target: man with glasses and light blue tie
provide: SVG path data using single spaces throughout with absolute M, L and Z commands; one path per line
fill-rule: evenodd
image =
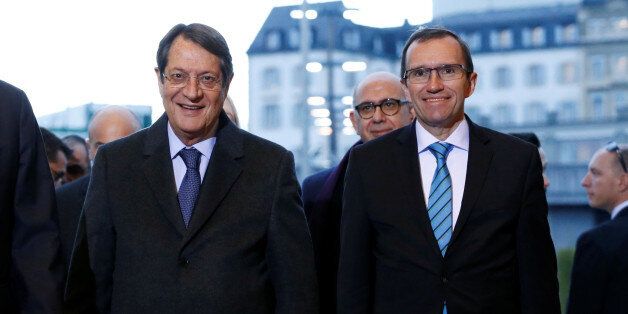
M 214 28 L 201 24 L 178 25 L 172 28 L 160 42 L 157 54 L 156 80 L 166 113 L 150 127 L 125 138 L 104 145 L 98 150 L 84 207 L 86 238 L 90 264 L 95 279 L 97 308 L 103 313 L 317 313 L 317 294 L 313 251 L 301 202 L 299 185 L 296 179 L 292 154 L 282 147 L 241 130 L 232 123 L 222 109 L 233 74 L 232 58 L 225 40 Z
M 593 229 L 582 234 L 578 239 L 571 278 L 571 284 L 567 314 L 581 314 L 624 313 L 628 310 L 628 151 L 628 145 L 619 145 L 615 142 L 611 142 L 595 153 L 590 162 L 587 173 L 582 180 L 582 185 L 586 190 L 590 207 L 601 209 L 610 214 L 611 220 Z
M 417 119 L 414 123 L 352 150 L 346 175 L 341 233 L 341 248 L 338 278 L 339 313 L 536 313 L 560 313 L 556 272 L 556 258 L 547 220 L 548 207 L 543 187 L 542 169 L 538 151 L 533 145 L 475 124 L 464 114 L 464 101 L 473 94 L 477 79 L 469 50 L 464 42 L 453 32 L 438 28 L 424 28 L 412 33 L 404 48 L 401 63 L 401 81 L 409 94 Z
M 336 313 L 336 285 L 340 239 L 340 223 L 342 208 L 343 186 L 349 153 L 348 151 L 338 165 L 314 174 L 306 178 L 303 183 L 303 193 L 304 207 L 314 247 L 319 289 L 320 313 Z M 354 146 L 367 142 L 411 123 L 414 117 L 400 81 L 394 74 L 387 72 L 375 72 L 368 75 L 355 87 L 353 95 L 354 110 L 351 111 L 350 116 L 353 126 L 360 139 Z

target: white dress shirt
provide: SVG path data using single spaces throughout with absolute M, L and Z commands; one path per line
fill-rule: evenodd
M 448 155 L 446 164 L 452 181 L 452 229 L 454 228 L 460 212 L 461 205 L 465 184 L 467 168 L 469 145 L 469 127 L 465 118 L 450 135 L 444 142 L 451 144 L 454 146 Z M 430 190 L 434 174 L 437 165 L 437 161 L 433 154 L 429 151 L 428 146 L 439 141 L 436 137 L 423 128 L 421 124 L 417 121 L 416 123 L 417 143 L 422 183 L 425 203 L 427 207 Z
M 187 170 L 187 168 L 182 158 L 178 154 L 181 149 L 190 147 L 186 146 L 175 134 L 169 122 L 168 123 L 167 129 L 168 131 L 169 148 L 173 167 L 176 186 L 178 191 Z M 199 169 L 201 180 L 203 183 L 204 176 L 209 163 L 212 152 L 216 142 L 216 137 L 212 137 L 191 146 L 198 150 L 202 154 Z M 162 171 L 161 169 L 155 169 L 155 171 Z
M 619 206 L 614 207 L 611 213 L 611 219 L 614 219 L 624 208 L 628 207 L 628 200 L 627 200 L 617 205 Z

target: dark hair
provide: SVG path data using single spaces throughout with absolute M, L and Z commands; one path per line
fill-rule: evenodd
M 80 136 L 75 134 L 71 134 L 66 136 L 62 138 L 62 140 L 65 144 L 69 146 L 73 146 L 73 144 L 78 144 L 83 146 L 88 153 L 89 149 L 88 145 L 86 141 L 83 137 Z
M 60 151 L 68 158 L 72 155 L 72 150 L 65 144 L 54 134 L 50 131 L 45 128 L 41 127 L 40 126 L 40 130 L 42 135 L 46 153 L 48 161 L 57 162 L 57 152 Z
M 159 71 L 163 73 L 168 62 L 168 56 L 172 44 L 177 37 L 181 36 L 199 45 L 209 52 L 215 55 L 221 60 L 222 88 L 226 88 L 228 82 L 233 76 L 233 71 L 232 58 L 227 43 L 221 34 L 213 28 L 203 24 L 195 23 L 190 25 L 181 24 L 175 25 L 162 39 L 159 44 L 156 58 Z
M 525 133 L 508 133 L 511 135 L 532 144 L 538 148 L 540 148 L 541 145 L 539 140 L 535 133 L 527 132 L 523 132 Z
M 463 52 L 465 60 L 465 67 L 468 73 L 472 73 L 474 69 L 473 63 L 470 51 L 466 43 L 457 35 L 454 32 L 444 28 L 420 28 L 413 32 L 406 42 L 402 52 L 401 65 L 401 75 L 402 79 L 406 70 L 406 57 L 409 46 L 415 41 L 421 43 L 433 39 L 440 39 L 448 36 L 454 38 L 459 44 Z

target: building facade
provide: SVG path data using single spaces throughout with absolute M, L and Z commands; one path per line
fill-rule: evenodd
M 588 208 L 586 196 L 580 185 L 593 152 L 609 141 L 628 142 L 628 12 L 626 0 L 605 0 L 463 1 L 434 1 L 435 18 L 425 26 L 444 26 L 457 32 L 470 45 L 478 78 L 478 85 L 474 94 L 467 100 L 465 110 L 474 122 L 504 132 L 536 132 L 549 160 L 548 173 L 551 183 L 547 192 L 554 239 L 557 248 L 572 247 L 578 234 L 605 219 L 604 215 Z M 395 28 L 374 28 L 355 24 L 341 16 L 345 8 L 341 2 L 310 4 L 309 9 L 318 12 L 317 17 L 308 21 L 311 37 L 306 61 L 301 53 L 299 20 L 291 17 L 292 12 L 301 10 L 300 6 L 277 7 L 272 11 L 249 49 L 250 87 L 250 131 L 281 144 L 296 153 L 298 171 L 305 160 L 311 160 L 314 165 L 299 173 L 300 180 L 315 170 L 333 165 L 358 137 L 345 127 L 343 112 L 352 109 L 349 100 L 354 84 L 370 72 L 381 70 L 399 74 L 399 59 L 406 39 L 418 25 L 405 25 Z M 329 144 L 329 119 L 322 123 L 320 119 L 303 113 L 320 113 L 317 108 L 329 110 L 334 119 L 338 148 L 334 157 Z M 367 62 L 366 70 L 362 72 L 344 72 L 339 65 L 350 60 Z M 303 76 L 310 81 L 308 95 L 325 98 L 315 106 L 304 104 Z M 303 71 L 306 62 L 317 61 L 323 64 L 323 71 L 316 73 Z M 303 134 L 304 129 L 308 132 L 308 154 L 302 154 Z M 332 65 L 334 75 L 328 76 L 326 65 Z M 331 98 L 334 110 L 328 109 Z

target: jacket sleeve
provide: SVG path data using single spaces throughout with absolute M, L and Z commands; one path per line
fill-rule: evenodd
M 341 222 L 341 234 L 340 255 L 338 275 L 338 313 L 368 313 L 372 312 L 371 306 L 372 302 L 371 290 L 372 274 L 371 241 L 371 229 L 366 210 L 367 206 L 364 202 L 364 188 L 359 171 L 360 166 L 354 149 L 350 156 L 347 171 L 345 177 L 345 184 L 343 196 L 343 206 Z
M 558 295 L 557 264 L 554 247 L 551 237 L 547 218 L 548 214 L 548 207 L 542 181 L 542 169 L 539 155 L 535 150 L 531 150 L 531 156 L 522 196 L 522 202 L 517 229 L 517 256 L 519 272 L 521 308 L 521 313 L 560 313 L 560 304 Z
M 62 294 L 63 272 L 61 257 L 59 253 L 59 242 L 58 227 L 55 214 L 56 208 L 53 185 L 39 128 L 27 98 L 20 90 L 17 94 L 17 101 L 20 108 L 19 125 L 19 159 L 15 189 L 13 205 L 14 224 L 11 248 L 13 278 L 17 278 L 15 289 L 18 299 L 19 306 L 22 313 L 54 313 L 60 311 Z
M 96 288 L 96 305 L 100 313 L 109 313 L 111 310 L 112 282 L 114 267 L 115 246 L 116 242 L 115 231 L 113 226 L 108 196 L 107 173 L 107 151 L 106 147 L 101 147 L 96 156 L 94 166 L 91 173 L 91 181 L 88 190 L 83 210 L 84 210 L 85 227 L 87 242 L 87 249 L 89 253 L 89 263 L 94 275 L 94 280 Z
M 316 281 L 313 249 L 302 205 L 300 188 L 295 176 L 293 156 L 289 151 L 284 153 L 277 174 L 277 179 L 268 227 L 267 259 L 276 299 L 276 313 L 318 313 L 318 293 Z

